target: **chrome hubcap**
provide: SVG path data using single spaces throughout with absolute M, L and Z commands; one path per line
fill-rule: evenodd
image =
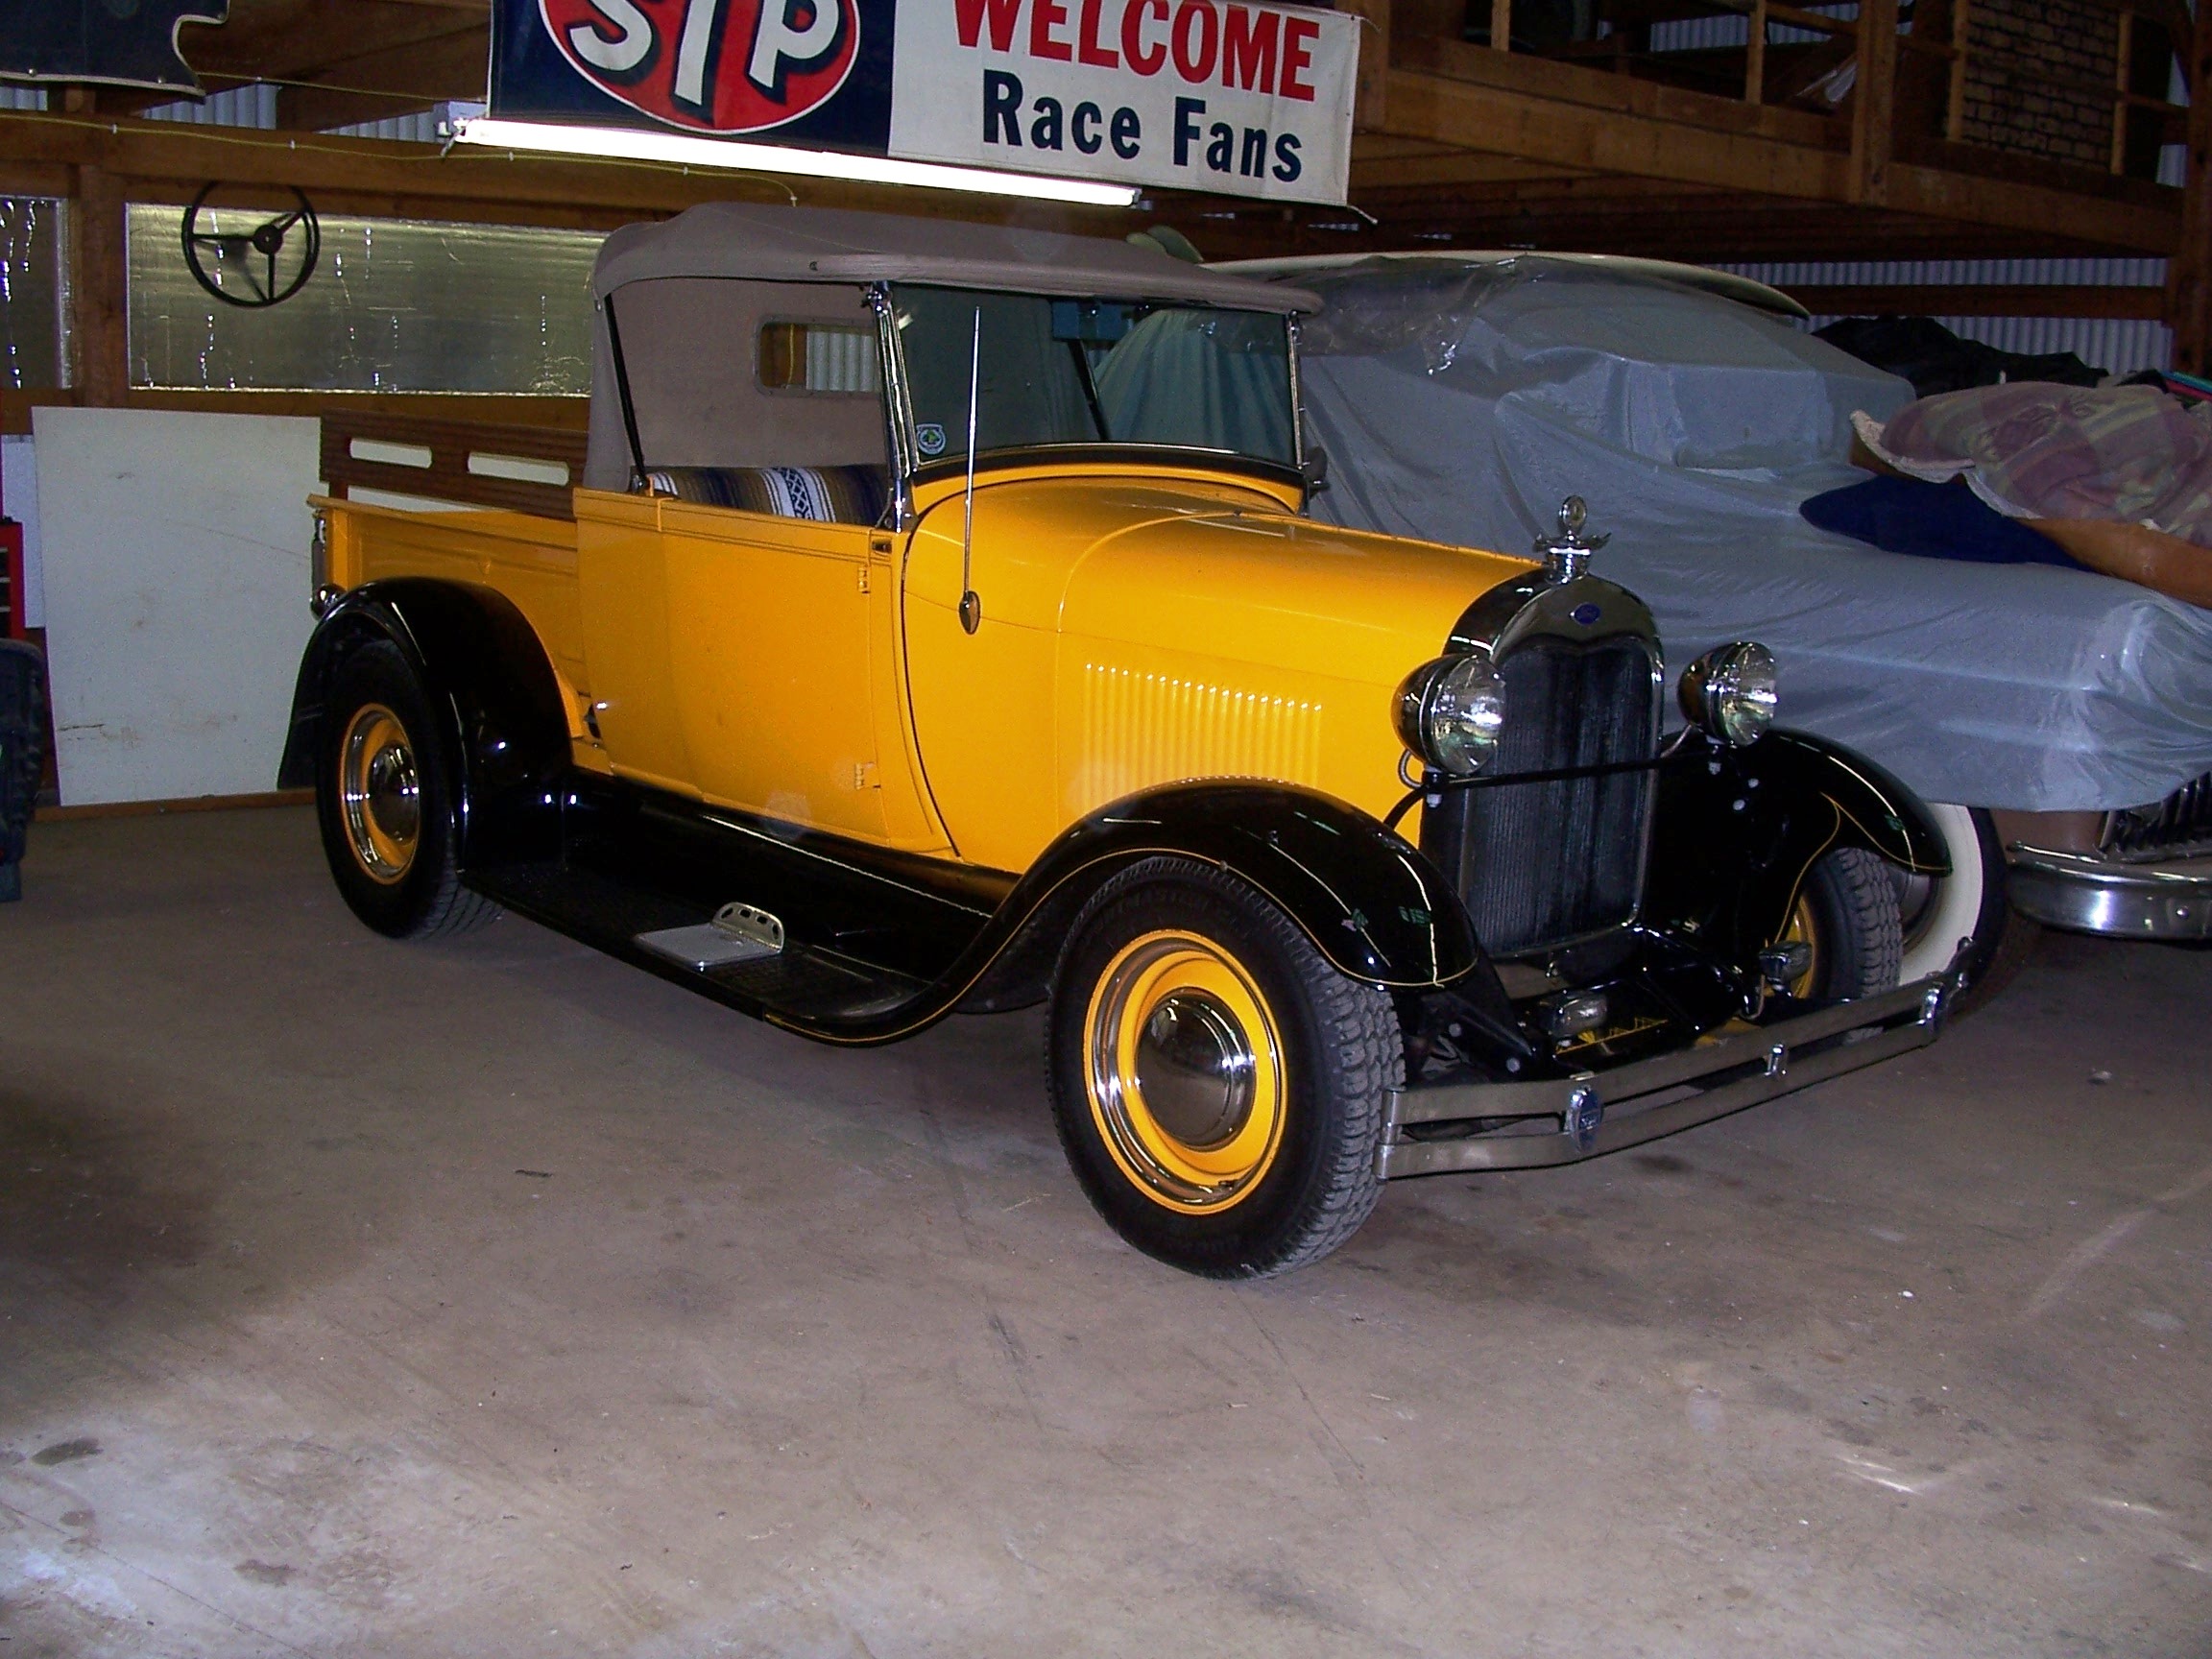
M 1137 1045 L 1135 1077 L 1143 1100 L 1160 1126 L 1184 1145 L 1200 1150 L 1214 1149 L 1232 1140 L 1250 1115 L 1255 1092 L 1255 1055 L 1234 1017 L 1216 999 L 1199 991 L 1182 991 L 1164 998 L 1149 1015 Z
M 386 884 L 398 882 L 412 866 L 421 836 L 421 813 L 420 779 L 406 730 L 390 709 L 370 704 L 356 711 L 342 741 L 339 762 L 341 805 L 349 845 L 357 862 L 370 878 Z

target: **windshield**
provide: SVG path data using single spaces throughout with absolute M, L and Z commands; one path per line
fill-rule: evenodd
M 923 465 L 966 457 L 971 360 L 980 327 L 975 424 L 977 456 L 1051 445 L 1141 445 L 1222 452 L 1285 467 L 1296 465 L 1286 319 L 1278 314 L 1122 301 L 1055 300 L 1047 297 L 902 286 L 893 295 L 918 448 Z

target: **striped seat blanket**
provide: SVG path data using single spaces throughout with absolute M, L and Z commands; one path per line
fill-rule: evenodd
M 880 521 L 889 498 L 889 469 L 878 466 L 856 465 L 830 467 L 765 467 L 761 468 L 681 467 L 648 469 L 643 479 L 650 492 L 688 503 L 735 509 L 778 517 L 825 522 L 874 525 Z

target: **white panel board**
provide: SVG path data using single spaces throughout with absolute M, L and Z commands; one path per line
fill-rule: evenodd
M 43 584 L 60 796 L 64 805 L 264 792 L 275 788 L 298 662 L 312 622 L 306 607 L 311 519 L 304 498 L 317 488 L 319 423 L 310 418 L 41 407 L 34 412 Z

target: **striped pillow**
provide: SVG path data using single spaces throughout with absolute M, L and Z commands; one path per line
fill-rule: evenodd
M 874 525 L 880 521 L 889 497 L 888 469 L 868 465 L 820 468 L 666 468 L 650 469 L 646 475 L 652 491 L 686 502 L 813 521 Z

